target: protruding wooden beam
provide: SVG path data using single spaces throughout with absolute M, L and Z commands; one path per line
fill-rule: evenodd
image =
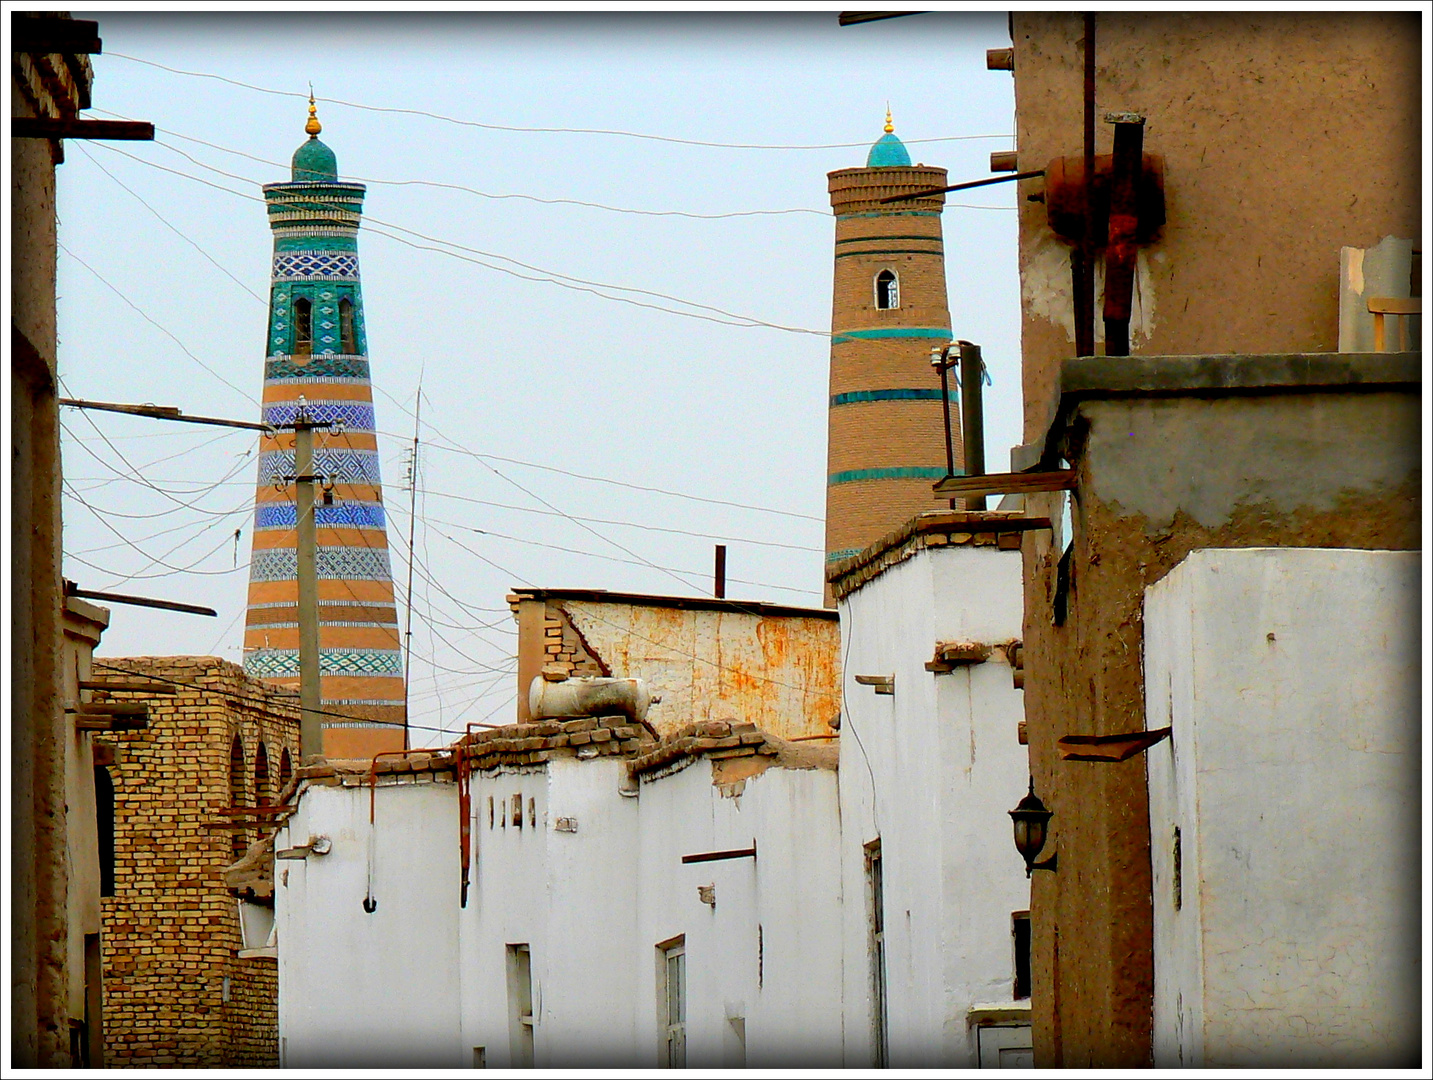
M 1104 736 L 1086 735 L 1066 735 L 1057 741 L 1062 760 L 1101 762 L 1121 762 L 1145 750 L 1170 736 L 1173 729 L 1169 727 L 1144 731 Z
M 12 119 L 12 138 L 84 139 L 149 141 L 155 138 L 154 124 L 147 122 L 16 117 Z
M 1076 485 L 1076 472 L 1069 468 L 1042 472 L 998 473 L 967 477 L 961 476 L 944 478 L 932 487 L 939 498 L 968 495 L 1046 492 L 1073 489 Z

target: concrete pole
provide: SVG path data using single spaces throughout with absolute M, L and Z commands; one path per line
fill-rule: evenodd
M 295 456 L 297 567 L 301 720 L 300 757 L 306 761 L 323 755 L 321 718 L 319 714 L 320 694 L 319 637 L 316 549 L 315 497 L 313 483 L 313 425 L 301 416 L 295 424 Z

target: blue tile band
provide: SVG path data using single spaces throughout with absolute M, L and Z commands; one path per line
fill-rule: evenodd
M 941 401 L 941 391 L 937 388 L 900 388 L 892 389 L 853 391 L 830 396 L 830 404 L 832 408 L 855 403 L 881 401 Z M 958 391 L 951 387 L 947 398 L 952 402 L 958 402 Z
M 874 480 L 909 479 L 926 479 L 937 480 L 944 479 L 947 474 L 943 467 L 909 466 L 905 467 L 872 468 L 848 470 L 830 474 L 828 478 L 828 485 L 832 486 L 859 481 Z

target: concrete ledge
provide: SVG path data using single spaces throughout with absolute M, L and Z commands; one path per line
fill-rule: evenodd
M 1421 353 L 1318 353 L 1306 354 L 1086 357 L 1064 361 L 1061 371 L 1061 404 L 1070 397 L 1221 394 L 1301 391 L 1415 388 L 1421 385 Z
M 1378 353 L 1221 354 L 1180 356 L 1075 357 L 1062 362 L 1059 397 L 1051 409 L 1042 439 L 1012 450 L 1012 466 L 1019 470 L 1051 468 L 1059 461 L 1060 435 L 1071 413 L 1080 402 L 1092 399 L 1142 397 L 1227 397 L 1244 395 L 1392 391 L 1421 392 L 1422 352 Z

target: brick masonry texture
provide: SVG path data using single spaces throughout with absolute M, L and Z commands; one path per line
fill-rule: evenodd
M 220 818 L 218 808 L 272 800 L 280 790 L 284 751 L 297 767 L 299 720 L 296 700 L 244 675 L 238 666 L 214 657 L 96 659 L 94 678 L 114 682 L 154 681 L 179 683 L 175 696 L 94 693 L 94 700 L 145 700 L 149 710 L 148 730 L 116 734 L 116 764 L 110 767 L 115 793 L 115 895 L 102 900 L 106 1064 L 113 1067 L 278 1067 L 276 961 L 268 958 L 239 959 L 240 935 L 235 897 L 223 885 L 221 874 L 236 859 L 235 850 L 259 837 L 253 829 L 237 833 L 206 827 Z M 266 747 L 269 780 L 260 791 L 255 778 L 259 743 Z M 231 753 L 235 734 L 241 739 L 244 763 L 231 788 Z
M 883 205 L 878 199 L 945 185 L 946 173 L 942 169 L 919 166 L 904 168 L 846 169 L 828 174 L 831 203 L 837 219 L 834 258 L 830 395 L 876 390 L 939 390 L 939 376 L 930 363 L 930 352 L 951 340 L 940 213 L 945 197 L 939 194 Z M 830 407 L 827 477 L 856 470 L 918 467 L 946 471 L 943 412 L 938 399 L 854 402 Z M 914 515 L 939 507 L 928 478 L 875 478 L 828 484 L 826 542 L 827 553 L 864 549 Z M 875 281 L 883 269 L 897 274 L 900 306 L 889 310 L 877 307 Z M 956 470 L 963 464 L 958 401 L 951 402 Z M 845 337 L 871 332 L 914 332 L 919 336 Z

